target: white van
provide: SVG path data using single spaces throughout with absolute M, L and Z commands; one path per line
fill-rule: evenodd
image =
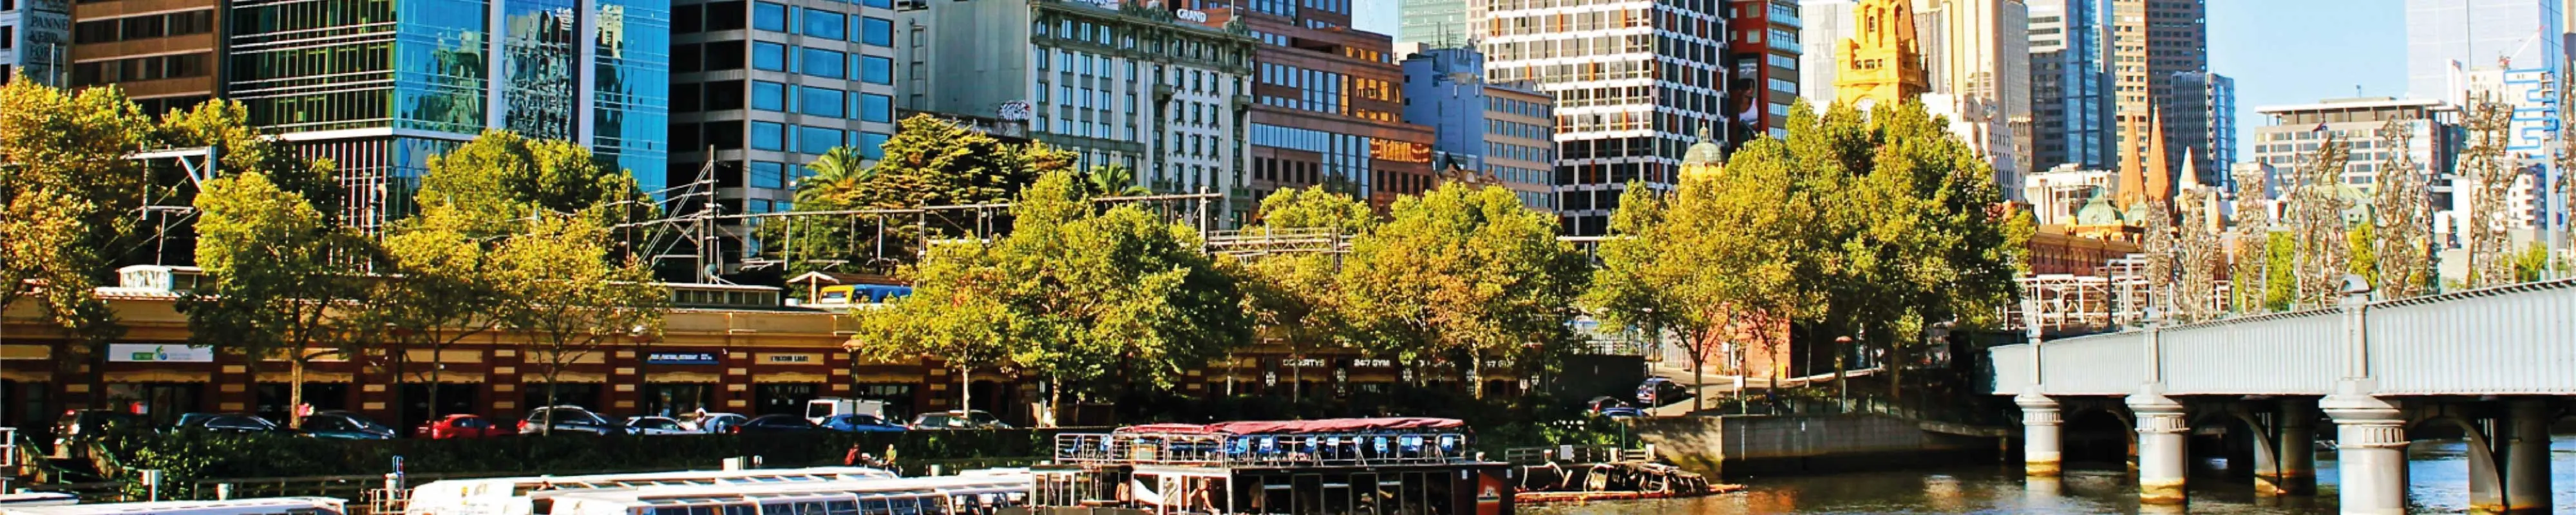
M 808 421 L 818 426 L 824 424 L 825 420 L 835 415 L 850 414 L 859 414 L 875 416 L 880 419 L 886 419 L 885 409 L 886 403 L 878 400 L 839 398 L 826 397 L 809 401 L 805 416 Z

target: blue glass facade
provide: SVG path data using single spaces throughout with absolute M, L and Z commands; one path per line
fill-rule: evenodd
M 645 192 L 656 192 L 667 187 L 665 170 L 669 161 L 671 18 L 668 2 L 645 0 L 595 0 L 593 6 L 597 37 L 593 41 L 591 135 L 595 156 L 607 165 L 632 173 Z

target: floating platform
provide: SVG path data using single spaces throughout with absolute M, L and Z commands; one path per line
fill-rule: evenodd
M 1584 503 L 1600 501 L 1643 500 L 1692 497 L 1739 492 L 1745 489 L 1745 485 L 1729 484 L 1710 485 L 1707 491 L 1690 492 L 1646 491 L 1555 492 L 1519 492 L 1515 494 L 1516 501 L 1525 504 L 1551 504 Z

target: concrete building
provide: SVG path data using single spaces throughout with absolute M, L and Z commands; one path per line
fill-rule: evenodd
M 1918 36 L 1932 95 L 1925 97 L 1926 107 L 1953 120 L 1953 131 L 1994 168 L 1996 182 L 2008 198 L 2019 194 L 2021 177 L 2033 170 L 2030 133 L 2032 127 L 2031 94 L 2028 6 L 2021 0 L 1913 0 Z
M 2218 74 L 2203 72 L 2185 72 L 2174 75 L 2174 96 L 2168 100 L 2169 106 L 2163 113 L 2171 144 L 2171 153 L 2166 157 L 2172 162 L 2190 164 L 2199 175 L 2197 179 L 2203 184 L 2224 185 L 2228 179 L 2220 175 L 2228 164 L 2235 162 L 2238 154 L 2237 143 L 2235 88 L 2233 78 Z
M 2108 168 L 2114 163 L 2110 69 L 2104 51 L 2105 37 L 2099 0 L 2028 0 L 2032 107 L 2031 149 L 2034 168 L 2046 168 L 2069 163 L 2086 168 Z
M 1725 56 L 1730 43 L 1721 1 L 1708 0 L 1598 0 L 1571 4 L 1539 0 L 1492 0 L 1475 36 L 1488 58 L 1487 81 L 1502 83 L 1530 83 L 1557 99 L 1559 212 L 1566 232 L 1577 236 L 1605 234 L 1608 220 L 1627 182 L 1640 181 L 1661 189 L 1674 184 L 1681 160 L 1695 133 L 1704 128 L 1725 129 L 1727 117 Z
M 2276 195 L 2290 178 L 2277 176 L 2300 169 L 2330 134 L 2352 144 L 2348 163 L 2338 182 L 2362 193 L 2376 192 L 2378 172 L 2401 152 L 2419 165 L 2428 178 L 2441 232 L 2436 241 L 2449 241 L 2452 213 L 2464 206 L 2455 199 L 2457 157 L 2466 138 L 2459 124 L 2459 108 L 2438 100 L 2377 97 L 2369 98 L 2329 99 L 2313 104 L 2257 107 L 2271 124 L 2254 128 L 2249 163 L 2274 170 L 2274 181 L 2265 188 Z M 2383 148 L 2379 134 L 2389 120 L 2404 119 L 2414 136 L 2411 147 L 2404 149 Z
M 1029 139 L 1077 153 L 1079 170 L 1114 165 L 1134 170 L 1138 185 L 1160 192 L 1231 192 L 1219 210 L 1220 220 L 1230 220 L 1256 200 L 1243 191 L 1245 126 L 1240 108 L 1247 100 L 1255 40 L 1241 29 L 1207 24 L 1212 14 L 1187 8 L 1158 10 L 1139 4 L 1005 0 L 993 2 L 931 2 L 899 14 L 904 38 L 898 80 L 906 91 L 906 107 L 915 111 L 1026 120 Z
M 1457 48 L 1473 44 L 1472 37 L 1476 29 L 1473 25 L 1485 0 L 1398 0 L 1398 30 L 1394 37 L 1394 52 L 1399 56 L 1408 56 L 1425 50 L 1441 48 Z M 1346 11 L 1349 0 L 1329 0 L 1342 5 Z
M 2115 193 L 2118 187 L 2118 176 L 2111 170 L 2083 169 L 2071 164 L 2064 164 L 2050 170 L 2029 175 L 2025 181 L 2019 194 L 2031 207 L 2035 220 L 2041 225 L 2070 225 L 2087 202 L 2095 196 Z
M 2150 138 L 2159 132 L 2169 138 L 2175 133 L 2186 131 L 2171 125 L 2172 100 L 2178 96 L 2174 77 L 2188 72 L 2207 72 L 2206 0 L 2098 0 L 2103 3 L 2106 61 L 2111 77 L 2109 98 L 2114 102 L 2114 127 L 2134 127 L 2120 132 L 2114 143 L 2119 152 L 2150 152 Z M 2161 158 L 2177 164 L 2185 151 L 2206 154 L 2208 150 L 2168 144 Z
M 1930 92 L 1930 84 L 1924 65 L 1911 0 L 1863 0 L 1854 10 L 1857 31 L 1837 48 L 1837 101 L 1866 109 L 1876 104 L 1897 105 Z
M 671 146 L 668 180 L 672 185 L 697 181 L 702 170 L 710 170 L 714 197 L 719 214 L 756 214 L 790 210 L 794 183 L 808 174 L 804 166 L 835 147 L 849 146 L 871 162 L 881 156 L 880 146 L 895 132 L 895 14 L 888 1 L 854 2 L 787 0 L 749 2 L 682 0 L 674 3 Z M 742 220 L 728 220 L 722 228 L 730 247 L 746 259 L 761 249 Z
M 1401 195 L 1416 194 L 1436 185 L 1432 129 L 1403 121 L 1405 75 L 1393 52 L 1391 36 L 1350 29 L 1351 6 L 1343 2 L 1305 3 L 1303 8 L 1285 1 L 1261 1 L 1234 7 L 1212 7 L 1206 23 L 1252 34 L 1258 42 L 1250 63 L 1253 68 L 1249 97 L 1245 97 L 1251 166 L 1239 215 L 1248 215 L 1255 201 L 1278 189 L 1323 185 L 1385 207 Z
M 1804 0 L 1799 3 L 1802 49 L 1798 67 L 1801 98 L 1820 112 L 1837 100 L 1835 89 L 1837 66 L 1835 48 L 1854 34 L 1853 11 L 1857 0 Z
M 60 86 L 67 82 L 69 55 L 72 50 L 71 26 L 72 2 L 68 0 L 0 0 L 0 85 L 20 74 L 44 84 Z
M 1555 157 L 1553 99 L 1530 88 L 1483 82 L 1483 56 L 1472 48 L 1437 48 L 1413 54 L 1401 62 L 1405 72 L 1405 122 L 1430 127 L 1436 136 L 1432 146 L 1435 169 L 1441 172 L 1471 171 L 1513 190 L 1529 208 L 1554 212 Z
M 2565 230 L 2567 207 L 2558 204 L 2544 188 L 2563 179 L 2566 171 L 2557 169 L 2552 159 L 2565 150 L 2565 142 L 2561 141 L 2560 115 L 2565 113 L 2556 79 L 2560 71 L 2536 68 L 2510 70 L 2492 69 L 2473 71 L 2467 74 L 2464 95 L 2469 102 L 2499 102 L 2509 110 L 2505 148 L 2510 164 L 2516 168 L 2516 181 L 2506 202 L 2512 212 L 2506 222 L 2519 242 L 2523 232 Z M 2466 213 L 2474 190 L 2464 180 L 2460 195 L 2454 196 L 2462 213 Z M 2473 140 L 2475 135 L 2468 135 L 2463 141 Z
M 1783 139 L 1787 134 L 1785 127 L 1790 110 L 1802 93 L 1800 61 L 1805 50 L 1802 44 L 1802 20 L 1799 6 L 1792 0 L 1731 0 L 1728 4 L 1728 25 L 1734 36 L 1728 46 L 1733 72 L 1728 90 L 1727 112 L 1736 131 L 1731 131 L 1733 142 L 1738 144 L 1764 134 Z
M 2564 0 L 2410 0 L 2406 1 L 2407 81 L 2410 97 L 2449 100 L 2459 105 L 2459 94 L 2467 88 L 2465 72 L 2482 69 L 2544 69 L 2555 71 L 2566 67 Z
M 222 35 L 233 13 L 258 10 L 258 2 L 112 0 L 95 2 L 19 0 L 28 46 L 20 49 L 22 62 L 61 58 L 69 62 L 68 86 L 81 87 L 115 84 L 146 113 L 157 115 L 174 108 L 190 107 L 220 95 L 224 88 L 221 78 L 225 63 L 248 50 L 237 48 L 226 54 Z M 69 32 L 51 33 L 42 26 L 64 20 L 56 12 L 69 13 Z M 66 35 L 70 38 L 40 44 L 33 38 Z
M 305 155 L 334 161 L 348 194 L 347 222 L 369 231 L 412 212 L 410 197 L 430 157 L 452 149 L 487 129 L 507 129 L 532 138 L 567 140 L 588 147 L 606 165 L 632 173 L 644 191 L 659 194 L 668 183 L 671 4 L 636 0 L 398 0 L 398 5 L 335 0 L 321 4 L 286 0 L 231 1 L 214 23 L 224 28 L 223 94 L 246 104 L 253 123 L 297 143 Z M 194 94 L 196 78 L 146 82 L 179 102 Z M 133 45 L 105 45 L 115 52 L 152 53 Z M 178 44 L 176 40 L 155 40 L 151 45 Z M 343 15 L 319 16 L 321 8 Z

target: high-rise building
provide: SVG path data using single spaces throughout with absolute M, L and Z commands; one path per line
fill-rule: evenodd
M 2022 0 L 1913 0 L 1919 42 L 1932 95 L 1924 98 L 1929 109 L 1953 120 L 1953 131 L 1993 167 L 1996 182 L 2008 199 L 2020 195 L 2019 180 L 2033 168 L 2030 156 L 2032 123 L 2028 7 Z
M 880 145 L 894 133 L 894 14 L 889 1 L 851 2 L 809 0 L 709 1 L 679 0 L 674 6 L 669 182 L 678 185 L 697 180 L 701 172 L 710 170 L 715 203 L 720 214 L 757 214 L 789 210 L 795 182 L 808 174 L 804 166 L 834 147 L 849 146 L 871 162 L 881 155 Z M 722 233 L 746 237 L 753 232 L 738 219 L 728 219 Z M 735 250 L 756 253 L 756 241 Z M 699 205 L 675 207 L 693 213 Z
M 71 36 L 73 4 L 71 0 L 0 0 L 0 85 L 20 74 L 45 85 L 62 86 L 67 82 L 73 41 Z
M 2114 161 L 2110 70 L 2104 54 L 2105 37 L 2099 0 L 2027 0 L 2029 15 L 2029 40 L 2032 107 L 2031 149 L 2034 168 L 2052 168 L 2062 164 L 2076 164 L 2079 168 L 2108 169 Z
M 1473 48 L 1436 48 L 1415 53 L 1405 59 L 1404 121 L 1434 129 L 1434 168 L 1441 173 L 1475 172 L 1514 191 L 1526 207 L 1554 212 L 1555 157 L 1553 99 L 1528 87 L 1483 81 L 1483 56 Z
M 1733 73 L 1725 112 L 1736 129 L 1733 140 L 1737 144 L 1765 134 L 1780 138 L 1786 138 L 1785 126 L 1791 108 L 1802 94 L 1800 62 L 1803 52 L 1801 8 L 1793 0 L 1730 0 L 1727 18 L 1730 30 L 1734 33 L 1729 46 Z
M 1802 52 L 1798 63 L 1800 97 L 1821 112 L 1838 98 L 1834 89 L 1837 78 L 1837 46 L 1854 34 L 1853 9 L 1856 5 L 1855 0 L 1804 0 L 1798 4 L 1802 25 Z
M 369 230 L 411 212 L 410 196 L 430 157 L 451 150 L 486 129 L 507 129 L 528 137 L 567 140 L 591 148 L 603 165 L 632 173 L 645 192 L 660 192 L 667 183 L 671 4 L 637 0 L 399 0 L 395 2 L 251 0 L 229 2 L 217 25 L 225 29 L 224 94 L 246 103 L 253 123 L 297 143 L 305 155 L 333 160 L 348 192 L 348 222 Z
M 2459 104 L 2460 93 L 2467 88 L 2465 73 L 2483 69 L 2561 69 L 2567 66 L 2565 48 L 2565 12 L 2563 0 L 2407 0 L 2406 5 L 2408 91 L 2411 97 L 2449 100 Z
M 1202 2 L 1210 9 L 1207 24 L 1241 27 L 1260 42 L 1251 61 L 1254 71 L 1249 97 L 1243 99 L 1248 117 L 1250 171 L 1241 212 L 1248 214 L 1257 199 L 1277 189 L 1318 185 L 1363 198 L 1380 207 L 1390 205 L 1397 196 L 1429 190 L 1437 181 L 1432 162 L 1432 129 L 1403 121 L 1405 71 L 1397 63 L 1392 36 L 1350 29 L 1351 5 L 1342 1 L 1244 0 L 1232 7 L 1219 0 L 1182 0 L 1184 6 Z
M 1253 200 L 1243 189 L 1246 126 L 1242 119 L 1256 39 L 1212 13 L 1186 7 L 1149 8 L 1143 3 L 1004 0 L 987 2 L 933 2 L 902 14 L 905 49 L 899 79 L 910 91 L 909 107 L 917 111 L 1026 120 L 1029 138 L 1076 153 L 1080 169 L 1119 165 L 1134 171 L 1138 185 L 1159 192 L 1230 192 L 1230 200 L 1217 206 L 1221 221 L 1246 211 Z
M 1836 49 L 1838 64 L 1836 90 L 1838 101 L 1866 109 L 1875 104 L 1896 105 L 1930 92 L 1929 78 L 1925 70 L 1911 0 L 1863 0 L 1854 10 L 1857 31 Z
M 1606 233 L 1609 218 L 1625 185 L 1636 180 L 1662 189 L 1674 183 L 1684 154 L 1702 128 L 1724 129 L 1727 119 L 1725 58 L 1730 39 L 1723 14 L 1726 0 L 1597 0 L 1569 4 L 1528 0 L 1493 0 L 1488 6 L 1475 36 L 1488 58 L 1487 80 L 1504 83 L 1528 82 L 1557 99 L 1559 212 L 1565 231 L 1578 236 Z
M 2237 155 L 2234 86 L 2233 78 L 2218 74 L 2203 72 L 2187 72 L 2174 75 L 2174 96 L 2169 100 L 2170 106 L 2163 114 L 2171 142 L 2168 159 L 2176 163 L 2189 163 L 2201 184 L 2224 185 L 2230 181 L 2224 174 Z
M 2114 123 L 2124 128 L 2114 141 L 2121 153 L 2163 152 L 2167 155 L 2146 157 L 2175 164 L 2182 153 L 2207 154 L 2207 150 L 2169 144 L 2158 150 L 2151 147 L 2152 139 L 2160 134 L 2170 139 L 2175 132 L 2184 132 L 2170 124 L 2176 90 L 2175 77 L 2185 73 L 2207 71 L 2206 0 L 2102 0 L 2107 44 L 2105 48 L 2112 81 L 2110 91 L 2114 106 Z
M 59 0 L 20 0 L 19 14 L 27 43 L 17 51 L 29 65 L 50 58 L 69 63 L 68 86 L 80 87 L 115 84 L 148 113 L 158 115 L 174 108 L 191 107 L 219 95 L 224 88 L 218 73 L 229 57 L 222 52 L 226 2 L 203 0 L 160 2 L 141 0 L 113 0 L 94 2 L 67 2 Z M 50 34 L 42 25 L 65 20 L 55 12 L 68 13 L 70 31 Z M 50 44 L 33 41 L 38 37 L 54 37 Z
M 1398 30 L 1394 37 L 1394 51 L 1401 57 L 1417 52 L 1439 48 L 1456 48 L 1472 44 L 1472 37 L 1476 29 L 1473 25 L 1477 9 L 1488 0 L 1398 0 Z M 1346 4 L 1348 0 L 1331 0 Z
M 2455 213 L 2466 206 L 2458 202 L 2457 157 L 2468 137 L 2460 125 L 2460 108 L 2441 100 L 2378 97 L 2323 100 L 2314 104 L 2258 107 L 2256 111 L 2266 117 L 2271 124 L 2253 128 L 2248 163 L 2281 172 L 2280 180 L 2294 180 L 2292 172 L 2303 167 L 2330 135 L 2352 144 L 2346 166 L 2338 178 L 2340 185 L 2366 194 L 2377 191 L 2378 172 L 2401 151 L 2425 174 L 2432 197 L 2429 205 L 2437 211 L 2437 241 L 2444 247 L 2455 247 L 2461 241 L 2451 228 L 2456 227 Z M 2380 132 L 2390 120 L 2403 120 L 2413 135 L 2409 148 L 2397 149 L 2379 145 Z M 2279 191 L 2281 184 L 2270 184 L 2266 191 Z

